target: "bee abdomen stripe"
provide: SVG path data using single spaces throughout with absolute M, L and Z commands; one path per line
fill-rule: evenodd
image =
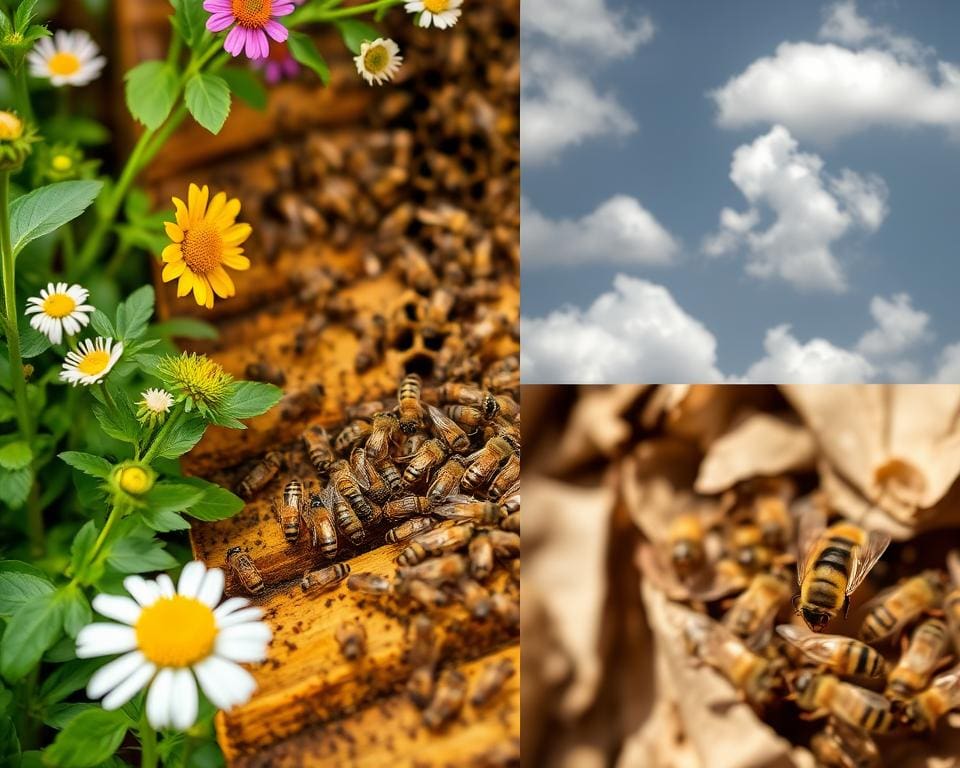
M 843 574 L 844 576 L 848 576 L 848 569 L 849 551 L 838 547 L 828 546 L 820 553 L 813 569 L 828 568 Z
M 814 605 L 821 607 L 827 607 L 832 608 L 836 607 L 837 601 L 836 597 L 837 593 L 837 589 L 828 590 L 818 587 L 811 587 L 808 597 L 809 602 Z
M 874 610 L 872 616 L 884 629 L 890 629 L 895 625 L 896 619 L 887 607 L 879 604 Z
M 855 672 L 857 674 L 864 674 L 867 670 L 867 664 L 870 654 L 870 650 L 866 645 L 862 645 L 859 650 L 859 654 Z
M 840 536 L 832 536 L 827 540 L 832 544 L 834 544 L 840 547 L 844 547 L 848 550 L 854 546 L 856 542 L 846 537 Z

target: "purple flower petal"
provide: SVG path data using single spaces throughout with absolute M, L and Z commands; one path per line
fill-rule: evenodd
M 265 32 L 274 40 L 281 43 L 287 40 L 289 33 L 288 29 L 282 24 L 274 20 L 269 20 L 265 26 Z
M 230 26 L 235 21 L 231 12 L 222 12 L 211 16 L 208 20 L 206 26 L 207 29 L 212 32 L 219 32 Z
M 224 42 L 224 49 L 235 57 L 239 55 L 243 49 L 245 40 L 245 30 L 238 26 L 232 29 L 228 34 Z
M 218 13 L 216 12 L 232 11 L 232 6 L 230 0 L 205 0 L 202 7 L 209 12 Z
M 272 9 L 271 14 L 274 17 L 281 17 L 292 13 L 295 8 L 295 6 L 291 3 L 276 6 Z
M 265 45 L 266 43 L 266 37 L 262 30 L 254 29 L 246 29 L 245 54 L 249 59 L 257 59 L 266 57 L 268 50 L 268 46 L 266 51 L 262 51 L 261 36 Z

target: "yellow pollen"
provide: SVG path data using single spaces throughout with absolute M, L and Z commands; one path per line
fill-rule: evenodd
M 95 350 L 86 354 L 77 367 L 78 371 L 83 374 L 89 376 L 98 374 L 104 371 L 108 366 L 110 359 L 109 353 L 104 350 Z
M 195 227 L 185 232 L 181 248 L 185 262 L 193 273 L 204 275 L 209 273 L 221 265 L 223 250 L 223 242 L 220 232 L 214 227 L 205 223 L 200 223 Z
M 23 132 L 23 123 L 15 114 L 5 111 L 0 111 L 0 139 L 5 140 L 14 140 L 20 138 Z
M 449 9 L 449 0 L 424 0 L 423 4 L 426 10 L 434 14 L 443 12 Z
M 69 170 L 73 164 L 72 160 L 68 155 L 60 154 L 54 156 L 51 160 L 51 165 L 54 170 L 62 172 Z
M 208 606 L 194 598 L 177 595 L 162 598 L 143 610 L 135 626 L 138 648 L 147 658 L 159 667 L 187 667 L 207 657 L 213 649 L 217 633 L 213 612 Z
M 150 476 L 140 467 L 126 467 L 121 471 L 119 479 L 119 484 L 122 489 L 128 493 L 135 495 L 139 495 L 149 490 L 152 485 Z
M 232 0 L 232 11 L 238 25 L 248 28 L 263 28 L 270 19 L 272 11 L 272 0 Z
M 76 73 L 80 68 L 80 62 L 78 58 L 75 54 L 61 51 L 56 53 L 49 59 L 48 64 L 49 71 L 53 75 L 68 76 Z
M 384 70 L 389 62 L 389 54 L 384 46 L 378 45 L 369 48 L 364 56 L 364 64 L 368 72 L 376 74 Z
M 48 296 L 43 303 L 43 310 L 46 315 L 57 319 L 65 317 L 71 314 L 76 307 L 76 303 L 73 298 L 66 294 L 59 293 L 55 293 Z

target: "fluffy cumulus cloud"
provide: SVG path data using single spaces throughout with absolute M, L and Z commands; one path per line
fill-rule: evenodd
M 929 326 L 930 318 L 928 314 L 913 307 L 911 297 L 905 293 L 898 293 L 889 298 L 874 296 L 870 304 L 870 312 L 876 325 L 862 336 L 856 347 L 857 351 L 872 360 L 881 361 L 891 361 L 900 356 L 913 353 L 918 345 L 929 341 L 933 338 Z
M 522 204 L 521 239 L 524 266 L 582 266 L 600 263 L 653 266 L 671 264 L 680 248 L 674 237 L 634 197 L 618 195 L 607 200 L 590 213 L 578 219 L 550 219 L 542 214 L 525 198 Z
M 919 61 L 934 54 L 933 49 L 923 45 L 911 37 L 899 34 L 889 26 L 876 24 L 866 17 L 860 14 L 855 0 L 841 0 L 823 8 L 823 22 L 818 35 L 823 39 L 837 42 L 853 47 L 871 45 L 887 49 L 899 56 L 907 59 Z
M 823 172 L 823 162 L 818 155 L 799 151 L 797 142 L 786 128 L 778 125 L 751 143 L 737 148 L 733 155 L 730 178 L 750 204 L 743 214 L 728 208 L 720 212 L 720 230 L 704 239 L 703 249 L 708 255 L 718 256 L 744 249 L 747 253 L 747 273 L 759 278 L 783 280 L 802 290 L 844 291 L 847 287 L 844 272 L 832 249 L 837 241 L 855 230 L 871 232 L 879 228 L 887 213 L 887 188 L 882 179 L 873 175 L 864 176 L 846 168 L 835 178 Z M 774 220 L 765 228 L 761 227 L 761 212 L 769 210 Z
M 585 310 L 571 307 L 554 311 L 542 318 L 523 318 L 522 323 L 522 370 L 525 383 L 717 382 L 723 378 L 716 367 L 716 339 L 704 326 L 685 312 L 664 286 L 619 274 L 614 281 L 613 290 L 600 296 Z
M 614 60 L 622 61 L 654 38 L 654 24 L 648 16 L 620 13 L 608 7 L 605 0 L 524 0 L 521 9 L 524 38 L 523 74 L 521 100 L 521 138 L 524 163 L 543 164 L 556 159 L 564 150 L 601 137 L 624 137 L 637 130 L 637 123 L 614 94 L 599 87 L 592 77 Z
M 935 383 L 949 383 L 953 384 L 960 383 L 960 343 L 954 343 L 944 348 L 939 358 L 937 370 L 934 377 Z
M 767 331 L 764 343 L 765 356 L 750 367 L 745 376 L 746 381 L 757 383 L 800 383 L 821 384 L 863 382 L 872 378 L 877 370 L 861 355 L 836 346 L 824 339 L 816 338 L 802 344 L 792 335 L 790 325 L 781 325 Z

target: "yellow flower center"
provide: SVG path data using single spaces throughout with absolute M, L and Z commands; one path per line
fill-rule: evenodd
M 205 223 L 201 224 L 185 232 L 181 248 L 186 263 L 192 272 L 203 275 L 213 271 L 221 264 L 223 251 L 223 241 L 220 233 L 215 227 Z
M 80 69 L 80 60 L 75 54 L 68 52 L 61 51 L 53 55 L 48 62 L 48 66 L 49 70 L 52 75 L 67 76 L 74 74 Z
M 119 483 L 120 487 L 125 491 L 133 495 L 139 495 L 144 493 L 152 487 L 152 479 L 141 467 L 126 467 L 120 472 Z
M 424 0 L 424 6 L 426 10 L 432 13 L 440 13 L 449 9 L 449 0 Z
M 271 17 L 272 9 L 272 0 L 232 0 L 232 10 L 238 25 L 248 28 L 263 28 Z
M 194 598 L 177 595 L 162 598 L 143 610 L 135 626 L 138 647 L 144 656 L 159 667 L 187 667 L 207 657 L 213 649 L 217 634 L 213 612 L 208 606 Z
M 56 293 L 48 296 L 43 303 L 43 310 L 46 315 L 55 318 L 62 318 L 71 314 L 76 307 L 76 303 L 73 298 L 66 294 Z
M 86 354 L 77 367 L 80 373 L 90 376 L 96 375 L 102 373 L 109 366 L 110 357 L 109 353 L 104 350 L 95 350 Z
M 379 73 L 385 69 L 390 59 L 389 53 L 383 45 L 377 45 L 369 48 L 364 56 L 364 64 L 368 72 L 375 74 Z
M 23 123 L 17 116 L 12 113 L 5 111 L 0 111 L 0 140 L 14 140 L 20 138 L 23 132 Z
M 61 172 L 67 171 L 72 167 L 73 163 L 72 159 L 68 155 L 60 154 L 54 156 L 51 160 L 51 165 L 54 170 Z

